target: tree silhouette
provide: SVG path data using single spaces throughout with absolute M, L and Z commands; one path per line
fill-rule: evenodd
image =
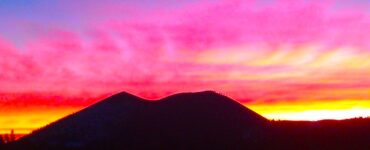
M 15 141 L 16 139 L 14 132 L 14 129 L 11 129 L 10 137 L 10 141 L 9 142 Z
M 3 143 L 8 143 L 16 140 L 16 135 L 15 137 L 14 129 L 12 129 L 10 133 L 11 134 L 7 134 L 3 135 L 2 139 Z

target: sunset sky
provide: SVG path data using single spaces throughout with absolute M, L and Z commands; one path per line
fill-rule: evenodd
M 370 4 L 368 0 L 212 0 L 80 0 L 0 0 L 0 133 L 9 132 L 12 128 L 18 133 L 26 133 L 90 105 L 105 97 L 121 91 L 126 91 L 144 98 L 157 99 L 179 92 L 213 90 L 235 99 L 247 107 L 270 119 L 304 120 L 339 119 L 370 116 Z

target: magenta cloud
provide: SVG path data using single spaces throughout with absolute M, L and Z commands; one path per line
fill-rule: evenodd
M 161 10 L 154 8 L 147 10 L 143 8 L 136 10 L 131 7 L 117 6 L 110 12 L 102 15 L 98 15 L 113 6 L 104 4 L 87 7 L 85 13 L 78 14 L 78 11 L 71 11 L 82 18 L 86 17 L 78 28 L 74 28 L 38 23 L 36 32 L 29 35 L 20 43 L 16 43 L 11 40 L 0 39 L 0 71 L 2 72 L 0 76 L 1 92 L 51 92 L 73 94 L 85 92 L 103 94 L 109 92 L 126 90 L 138 93 L 154 94 L 156 89 L 164 93 L 181 91 L 210 89 L 221 90 L 226 87 L 220 83 L 228 83 L 228 91 L 239 88 L 256 91 L 259 86 L 267 82 L 285 86 L 286 82 L 277 81 L 271 82 L 272 79 L 266 79 L 262 82 L 249 79 L 242 82 L 238 79 L 230 78 L 235 74 L 252 74 L 300 71 L 295 68 L 280 65 L 258 66 L 235 63 L 227 64 L 210 64 L 198 62 L 194 59 L 204 52 L 216 50 L 226 55 L 233 49 L 247 45 L 257 49 L 237 49 L 247 55 L 256 51 L 268 52 L 279 51 L 278 47 L 287 46 L 293 47 L 288 51 L 294 51 L 294 47 L 305 45 L 317 45 L 322 46 L 319 53 L 325 53 L 334 49 L 344 47 L 351 47 L 352 53 L 369 54 L 370 25 L 369 12 L 363 9 L 335 7 L 335 2 L 279 1 L 270 2 L 263 4 L 251 1 L 237 1 L 203 2 L 196 2 L 171 9 Z M 66 3 L 61 10 L 69 10 L 84 9 L 84 3 L 74 5 Z M 225 75 L 223 80 L 203 80 L 218 73 Z M 253 98 L 258 97 L 267 93 L 276 91 L 268 91 L 249 96 Z M 253 86 L 244 86 L 239 83 L 247 83 Z M 295 88 L 296 83 L 290 85 Z M 302 86 L 307 89 L 307 84 Z M 202 55 L 202 59 L 208 55 Z M 289 95 L 285 97 L 297 97 Z

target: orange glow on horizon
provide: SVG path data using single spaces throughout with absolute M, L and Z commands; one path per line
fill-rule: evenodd
M 255 111 L 265 117 L 271 120 L 299 120 L 314 121 L 328 119 L 337 119 L 335 120 L 348 119 L 358 117 L 370 117 L 370 100 L 343 100 L 339 101 L 329 101 L 305 102 L 268 104 L 254 104 L 245 106 Z
M 24 111 L 10 112 L 1 112 L 0 115 L 0 134 L 9 134 L 12 129 L 14 129 L 15 134 L 28 134 L 32 132 L 33 130 L 41 128 L 53 122 L 81 109 L 82 108 L 76 107 L 63 107 L 61 108 L 32 108 Z
M 283 102 L 268 104 L 259 103 L 249 104 L 243 104 L 247 107 L 260 114 L 268 119 L 283 120 L 302 120 L 313 121 L 327 119 L 345 119 L 359 117 L 370 117 L 370 100 L 342 100 L 340 101 L 330 101 L 324 102 L 320 101 L 306 102 L 299 102 L 283 103 Z M 8 112 L 6 115 L 3 111 L 0 115 L 0 134 L 8 134 L 12 128 L 16 134 L 30 134 L 33 130 L 38 129 L 72 113 L 80 110 L 84 107 L 59 107 L 57 108 L 30 108 L 26 111 Z

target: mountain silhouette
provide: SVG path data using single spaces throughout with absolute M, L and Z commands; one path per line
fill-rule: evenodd
M 109 97 L 80 111 L 63 118 L 16 141 L 5 145 L 5 150 L 130 150 L 153 149 L 205 149 L 210 150 L 214 149 L 229 150 L 313 150 L 370 150 L 370 118 L 361 118 L 338 121 L 334 120 L 314 121 L 270 121 L 235 101 L 223 95 L 210 91 L 194 93 L 180 93 L 155 101 L 146 100 L 124 92 Z
M 125 92 L 114 95 L 91 106 L 76 113 L 59 120 L 17 141 L 18 145 L 26 146 L 30 149 L 136 149 L 192 149 L 196 147 L 203 149 L 236 149 L 253 146 L 259 141 L 258 132 L 262 132 L 268 123 L 267 119 L 252 111 L 235 101 L 227 97 L 211 91 L 194 93 L 184 93 L 173 95 L 157 101 L 151 101 L 145 100 Z

